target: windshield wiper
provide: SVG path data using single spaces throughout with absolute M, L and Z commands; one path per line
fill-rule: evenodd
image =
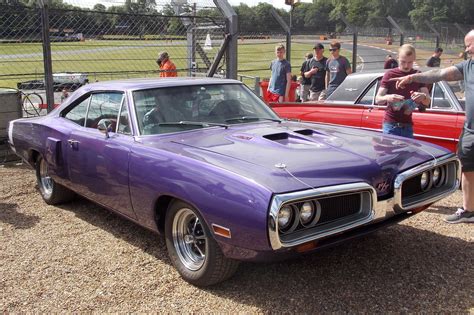
M 179 122 L 166 122 L 158 123 L 158 125 L 173 126 L 179 126 L 183 125 L 190 126 L 198 126 L 203 127 L 218 126 L 223 127 L 227 129 L 229 126 L 230 125 L 220 123 L 204 122 L 183 121 L 182 121 L 177 121 Z
M 280 123 L 283 122 L 279 119 L 270 118 L 266 118 L 251 116 L 238 116 L 240 117 L 236 117 L 230 118 L 225 120 L 225 122 L 239 121 L 239 120 L 246 121 L 253 121 L 266 120 Z

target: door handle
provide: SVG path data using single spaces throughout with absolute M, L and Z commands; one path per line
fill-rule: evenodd
M 67 140 L 67 141 L 71 148 L 73 148 L 77 147 L 77 146 L 80 142 L 76 140 L 70 139 Z

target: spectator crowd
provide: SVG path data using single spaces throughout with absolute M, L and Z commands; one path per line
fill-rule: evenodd
M 410 138 L 414 138 L 412 114 L 416 110 L 422 112 L 431 104 L 429 85 L 442 80 L 449 81 L 460 81 L 465 91 L 465 124 L 459 139 L 458 154 L 462 167 L 462 179 L 463 205 L 453 214 L 446 217 L 445 221 L 449 223 L 474 222 L 474 63 L 471 58 L 474 53 L 474 29 L 465 36 L 465 50 L 460 55 L 464 60 L 457 64 L 441 69 L 441 56 L 444 50 L 438 46 L 426 62 L 426 66 L 434 69 L 423 73 L 415 69 L 416 55 L 415 47 L 409 44 L 400 45 L 397 60 L 388 54 L 382 67 L 386 70 L 380 83 L 375 99 L 376 104 L 386 105 L 385 115 L 383 119 L 383 133 Z M 329 58 L 324 55 L 325 49 L 324 45 L 318 42 L 313 47 L 313 53 L 307 53 L 299 69 L 299 75 L 297 79 L 300 85 L 297 101 L 304 102 L 322 101 L 332 94 L 352 71 L 350 61 L 340 54 L 341 43 L 334 41 L 329 44 Z M 271 76 L 268 88 L 268 102 L 285 102 L 289 101 L 290 86 L 292 79 L 290 63 L 285 59 L 285 46 L 281 44 L 275 48 L 276 59 L 272 61 L 270 66 Z

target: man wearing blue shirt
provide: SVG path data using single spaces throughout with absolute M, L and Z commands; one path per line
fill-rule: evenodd
M 291 66 L 289 62 L 285 59 L 285 54 L 286 52 L 284 44 L 278 44 L 275 48 L 276 59 L 272 61 L 270 66 L 271 74 L 270 82 L 268 88 L 268 102 L 288 102 L 291 83 Z

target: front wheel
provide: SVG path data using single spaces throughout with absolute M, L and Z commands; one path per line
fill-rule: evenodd
M 213 238 L 206 224 L 197 211 L 187 204 L 181 201 L 177 201 L 172 204 L 168 210 L 165 221 L 165 231 L 167 248 L 171 261 L 183 278 L 186 281 L 197 286 L 209 286 L 224 281 L 234 274 L 238 266 L 238 262 L 225 257 L 217 243 Z
M 47 162 L 40 155 L 36 162 L 36 174 L 38 187 L 42 197 L 44 201 L 48 204 L 53 205 L 69 201 L 74 198 L 75 194 L 67 188 L 61 185 L 56 183 L 51 177 L 49 172 L 49 168 Z

